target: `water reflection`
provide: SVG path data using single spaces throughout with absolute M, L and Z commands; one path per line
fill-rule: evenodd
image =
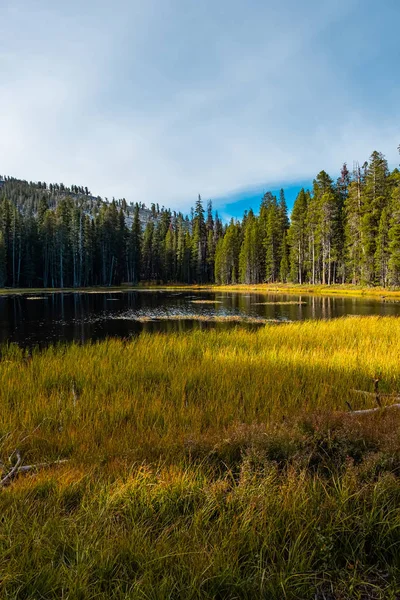
M 252 322 L 246 325 L 252 327 L 267 321 L 292 321 L 308 319 L 327 319 L 349 315 L 400 315 L 400 303 L 391 300 L 340 297 L 269 294 L 245 294 L 238 292 L 210 292 L 146 290 L 137 291 L 101 293 L 94 292 L 78 293 L 60 293 L 37 295 L 16 295 L 0 296 L 0 342 L 16 342 L 22 345 L 43 345 L 60 341 L 78 341 L 99 340 L 108 336 L 127 337 L 144 331 L 153 332 L 186 331 L 190 329 L 226 328 L 236 324 L 228 319 L 246 318 Z

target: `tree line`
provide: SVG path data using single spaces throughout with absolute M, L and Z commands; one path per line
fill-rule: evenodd
M 0 287 L 78 287 L 154 281 L 159 282 L 245 284 L 284 282 L 322 284 L 345 283 L 390 286 L 400 286 L 400 171 L 396 168 L 390 173 L 385 157 L 376 150 L 362 166 L 355 164 L 351 173 L 345 163 L 336 182 L 323 170 L 316 176 L 311 190 L 300 190 L 289 218 L 284 192 L 277 197 L 269 191 L 264 195 L 257 215 L 251 210 L 245 212 L 242 218 L 224 224 L 213 210 L 211 200 L 204 209 L 200 195 L 189 217 L 154 204 L 149 210 L 141 203 L 128 205 L 125 199 L 108 201 L 92 196 L 87 187 L 27 182 L 5 177 L 0 188 Z

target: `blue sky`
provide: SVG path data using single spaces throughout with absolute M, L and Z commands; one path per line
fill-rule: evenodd
M 215 203 L 217 207 L 219 215 L 224 221 L 228 221 L 232 218 L 241 218 L 245 210 L 252 208 L 257 215 L 262 198 L 267 191 L 270 191 L 279 199 L 281 189 L 284 189 L 285 199 L 288 206 L 289 212 L 301 188 L 308 189 L 312 189 L 312 181 L 304 181 L 295 183 L 285 183 L 284 187 L 275 188 L 274 185 L 259 187 L 254 189 L 242 190 L 236 193 L 229 194 L 225 197 L 219 197 Z
M 61 2 L 46 0 L 0 0 L 1 27 L 0 46 L 0 173 L 31 179 L 88 185 L 94 193 L 167 206 L 187 212 L 200 192 L 205 201 L 210 198 L 224 217 L 240 215 L 244 208 L 257 208 L 264 190 L 285 188 L 290 205 L 294 193 L 324 168 L 335 178 L 343 162 L 364 162 L 375 148 L 385 153 L 391 167 L 399 163 L 400 121 L 399 37 L 400 7 L 398 0 L 386 0 L 380 4 L 369 0 L 324 1 L 216 0 L 92 0 Z

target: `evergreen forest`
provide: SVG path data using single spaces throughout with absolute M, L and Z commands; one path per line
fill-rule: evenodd
M 400 286 L 400 172 L 398 168 L 390 171 L 383 153 L 375 151 L 362 166 L 356 163 L 351 172 L 345 163 L 336 182 L 323 169 L 313 181 L 312 189 L 299 191 L 289 218 L 284 191 L 277 197 L 269 191 L 263 196 L 258 214 L 250 210 L 245 212 L 242 219 L 223 223 L 209 201 L 205 207 L 200 196 L 188 217 L 155 204 L 149 209 L 142 203 L 128 204 L 125 199 L 109 201 L 92 195 L 87 187 L 28 182 L 5 176 L 0 179 L 0 287 L 50 287 L 54 288 L 116 285 L 137 282 L 245 284 L 284 282 L 320 284 L 349 283 L 367 285 Z

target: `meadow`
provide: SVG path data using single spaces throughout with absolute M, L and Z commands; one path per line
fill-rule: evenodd
M 355 317 L 333 320 L 266 325 L 253 331 L 238 325 L 231 330 L 143 335 L 128 341 L 110 339 L 100 343 L 61 345 L 26 352 L 14 345 L 1 348 L 0 375 L 0 455 L 3 480 L 21 455 L 21 465 L 42 465 L 9 479 L 0 489 L 0 597 L 10 599 L 207 599 L 400 599 L 400 410 L 386 408 L 363 415 L 353 411 L 377 407 L 374 389 L 379 385 L 379 404 L 393 404 L 400 389 L 400 322 L 397 318 Z

